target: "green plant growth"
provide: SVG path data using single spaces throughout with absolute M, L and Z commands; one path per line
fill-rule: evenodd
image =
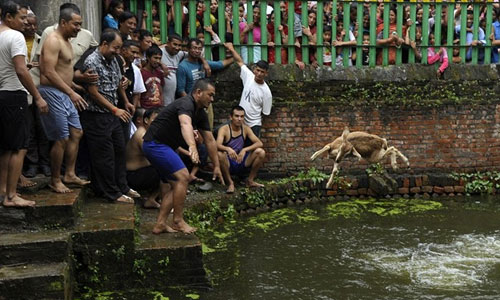
M 377 163 L 369 166 L 366 170 L 366 172 L 368 176 L 375 175 L 375 174 L 380 175 L 384 174 L 385 170 L 385 169 L 381 163 Z
M 462 179 L 465 183 L 465 191 L 468 195 L 473 194 L 492 194 L 496 190 L 500 189 L 500 172 L 496 171 L 488 171 L 486 172 L 462 173 L 452 173 L 452 178 L 458 181 Z

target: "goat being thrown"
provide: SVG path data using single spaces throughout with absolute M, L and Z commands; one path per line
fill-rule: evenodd
M 359 158 L 359 160 L 364 159 L 370 163 L 376 163 L 381 161 L 389 155 L 391 160 L 391 165 L 394 171 L 397 167 L 396 156 L 398 156 L 405 162 L 407 167 L 409 167 L 409 161 L 399 150 L 392 146 L 390 147 L 387 146 L 387 140 L 375 135 L 360 131 L 352 132 L 346 127 L 341 136 L 336 138 L 334 141 L 326 145 L 320 150 L 315 152 L 311 157 L 312 161 L 325 152 L 328 152 L 327 158 L 334 158 L 334 166 L 330 177 L 326 187 L 328 188 L 332 187 L 334 175 L 338 172 L 338 165 L 344 157 L 350 154 Z

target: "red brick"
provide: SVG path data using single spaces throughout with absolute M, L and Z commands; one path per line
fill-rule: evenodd
M 366 195 L 368 191 L 367 188 L 359 188 L 358 190 L 358 194 L 361 195 Z
M 454 193 L 454 187 L 452 186 L 445 186 L 444 189 L 445 193 Z
M 410 179 L 408 178 L 404 178 L 403 181 L 403 187 L 405 188 L 409 188 L 410 186 Z
M 419 176 L 418 175 L 415 179 L 415 186 L 417 187 L 421 187 L 422 185 L 422 178 Z
M 346 191 L 346 194 L 350 196 L 357 196 L 358 194 L 358 190 L 354 189 L 350 189 Z
M 423 186 L 421 188 L 422 192 L 429 193 L 431 193 L 433 189 L 433 187 L 428 185 Z
M 328 195 L 326 196 L 333 196 L 337 194 L 337 191 L 335 190 L 327 190 L 326 194 Z
M 454 186 L 454 191 L 457 193 L 464 193 L 465 191 L 465 187 L 463 186 Z
M 421 188 L 419 187 L 412 187 L 411 189 L 410 187 L 410 192 L 413 193 L 419 193 L 421 192 Z
M 434 192 L 438 194 L 442 194 L 444 192 L 444 188 L 439 186 L 434 186 L 433 191 Z
M 403 188 L 399 188 L 398 191 L 399 194 L 409 194 L 409 188 L 407 187 L 401 187 Z

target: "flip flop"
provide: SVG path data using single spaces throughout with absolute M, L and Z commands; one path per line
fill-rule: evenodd
M 198 189 L 202 191 L 208 191 L 212 190 L 213 186 L 213 184 L 209 182 L 205 182 L 204 184 L 198 186 Z

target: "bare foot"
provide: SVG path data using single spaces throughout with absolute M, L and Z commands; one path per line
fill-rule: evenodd
M 115 200 L 117 202 L 130 204 L 134 204 L 135 203 L 133 199 L 130 197 L 126 195 L 123 195 L 121 196 Z
M 66 186 L 61 182 L 60 181 L 56 183 L 52 183 L 48 185 L 54 192 L 59 193 L 69 193 L 74 192 Z
M 8 207 L 35 207 L 35 204 L 37 204 L 33 201 L 26 200 L 20 197 L 17 194 L 13 197 L 5 197 L 3 202 L 3 206 Z
M 20 175 L 20 177 L 17 185 L 21 188 L 25 188 L 32 187 L 37 185 L 37 183 L 28 179 L 23 175 Z
M 160 206 L 160 204 L 154 199 L 149 198 L 144 202 L 143 207 L 146 208 L 158 209 Z
M 127 194 L 128 197 L 135 198 L 140 198 L 141 196 L 138 192 L 130 188 Z
M 182 221 L 176 222 L 173 223 L 172 227 L 173 229 L 186 234 L 194 233 L 197 229 L 198 228 L 192 227 L 189 225 L 183 220 Z
M 229 183 L 228 189 L 226 191 L 227 194 L 231 194 L 235 192 L 235 188 L 234 183 L 230 184 Z
M 193 175 L 190 175 L 189 179 L 189 183 L 193 182 L 196 183 L 203 183 L 206 181 Z
M 156 223 L 152 231 L 154 234 L 169 233 L 173 233 L 177 232 L 176 230 L 171 227 L 167 225 L 160 224 Z
M 247 181 L 246 186 L 249 187 L 264 187 L 264 185 L 256 182 L 254 181 Z
M 84 180 L 80 178 L 75 175 L 71 176 L 67 176 L 65 175 L 63 179 L 63 182 L 66 184 L 72 184 L 82 186 L 86 185 L 90 183 L 90 181 Z

